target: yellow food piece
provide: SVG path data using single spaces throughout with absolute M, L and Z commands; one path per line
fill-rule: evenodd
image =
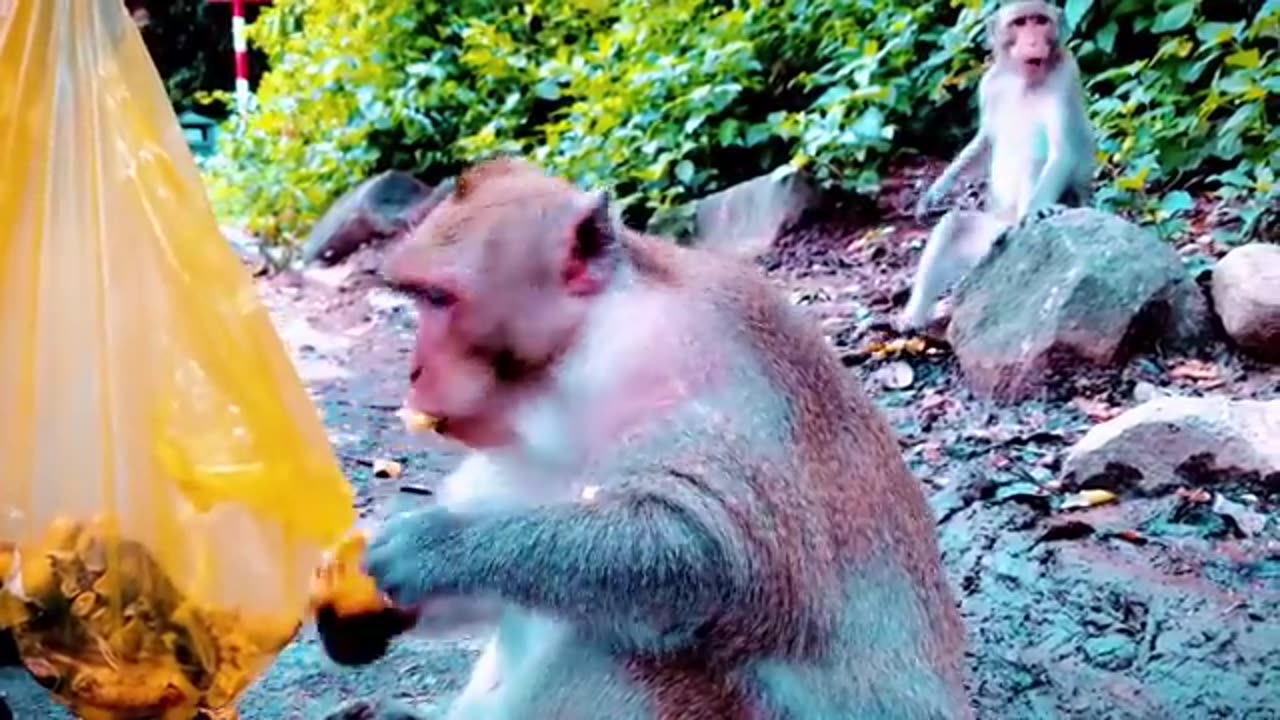
M 372 578 L 362 571 L 360 563 L 367 546 L 367 539 L 364 533 L 357 530 L 341 541 L 335 548 L 329 561 L 317 569 L 312 583 L 311 604 L 313 611 L 329 605 L 340 617 L 379 611 L 391 606 L 389 599 L 378 590 Z
M 372 469 L 375 477 L 384 478 L 397 478 L 402 474 L 403 468 L 401 464 L 395 460 L 383 459 L 378 459 L 373 462 Z
M 404 425 L 407 431 L 412 432 L 421 432 L 434 430 L 438 423 L 438 419 L 426 414 L 406 407 L 402 407 L 396 413 Z

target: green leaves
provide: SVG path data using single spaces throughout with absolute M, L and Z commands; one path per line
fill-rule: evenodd
M 1153 14 L 1149 5 L 1132 4 L 1109 8 L 1104 27 L 1093 35 L 1101 54 L 1087 49 L 1080 54 L 1083 75 L 1090 80 L 1091 118 L 1096 126 L 1104 177 L 1112 183 L 1099 194 L 1105 206 L 1140 205 L 1159 220 L 1185 211 L 1188 198 L 1178 184 L 1202 182 L 1207 168 L 1234 167 L 1233 174 L 1211 175 L 1209 185 L 1225 203 L 1271 202 L 1270 190 L 1225 183 L 1226 177 L 1252 177 L 1257 169 L 1274 166 L 1280 146 L 1274 109 L 1276 89 L 1280 89 L 1280 64 L 1275 63 L 1275 36 L 1280 33 L 1280 11 L 1269 14 L 1265 7 L 1249 19 L 1243 9 L 1217 8 L 1214 21 L 1200 21 L 1197 2 L 1159 3 Z M 1156 53 L 1121 65 L 1108 49 L 1124 55 L 1126 47 L 1145 47 L 1155 44 Z M 1278 0 L 1268 0 L 1267 4 L 1280 8 Z M 1122 45 L 1116 38 L 1130 36 Z
M 1083 19 L 1093 5 L 1093 0 L 1067 0 L 1064 7 L 1064 19 L 1067 26 L 1074 31 L 1079 28 Z
M 521 3 L 486 0 L 277 0 L 250 28 L 251 42 L 266 53 L 272 66 L 257 89 L 258 108 L 244 120 L 229 120 L 218 155 L 205 164 L 211 193 L 222 214 L 281 243 L 292 243 L 336 196 L 364 177 L 387 167 L 418 171 L 429 182 L 454 173 L 464 163 L 502 153 L 524 154 L 579 183 L 613 190 L 632 219 L 679 216 L 686 201 L 781 166 L 805 167 L 822 182 L 857 191 L 874 191 L 887 160 L 918 145 L 938 148 L 973 131 L 972 95 L 987 59 L 981 29 L 993 0 L 668 0 L 531 0 Z M 1178 183 L 1201 180 L 1201 168 L 1228 169 L 1209 179 L 1231 200 L 1275 197 L 1274 168 L 1280 147 L 1274 98 L 1280 90 L 1280 0 L 1225 5 L 1206 21 L 1196 0 L 1065 0 L 1064 13 L 1088 87 L 1102 168 L 1098 196 L 1105 205 L 1143 204 L 1155 216 L 1172 218 L 1190 209 Z
M 1157 34 L 1163 34 L 1177 31 L 1182 29 L 1190 23 L 1195 14 L 1197 3 L 1193 0 L 1185 0 L 1157 15 L 1151 27 L 1151 32 Z

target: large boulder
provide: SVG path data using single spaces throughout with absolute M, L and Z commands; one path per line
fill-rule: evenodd
M 403 232 L 421 220 L 447 193 L 446 185 L 435 189 L 411 175 L 400 171 L 386 171 L 365 181 L 339 198 L 313 227 L 303 247 L 302 260 L 308 264 L 332 265 L 341 262 L 362 246 L 381 243 Z
M 767 253 L 782 232 L 820 202 L 821 195 L 805 173 L 783 166 L 774 171 L 708 196 L 697 201 L 694 212 L 694 235 L 690 244 L 748 258 L 755 258 Z
M 1145 403 L 1091 429 L 1067 454 L 1063 467 L 1064 481 L 1071 487 L 1096 487 L 1147 496 L 1165 493 L 1180 485 L 1196 486 L 1235 481 L 1247 484 L 1253 492 L 1272 495 L 1280 493 L 1280 400 L 1236 400 L 1218 397 L 1167 397 Z
M 1225 331 L 1239 347 L 1260 358 L 1280 363 L 1280 245 L 1259 243 L 1252 243 L 1234 249 L 1219 261 L 1213 271 L 1211 286 L 1215 309 Z
M 1189 348 L 1206 338 L 1209 325 L 1208 303 L 1174 250 L 1149 231 L 1114 215 L 1087 208 L 1076 208 L 1008 231 L 957 289 L 948 335 L 964 375 L 976 391 L 999 401 L 1019 401 L 1070 369 L 1081 365 L 1108 366 L 1120 363 L 1133 353 L 1157 342 L 1176 348 Z

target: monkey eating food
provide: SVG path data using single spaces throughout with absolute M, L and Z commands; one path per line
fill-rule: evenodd
M 443 484 L 440 504 L 391 518 L 369 543 L 364 568 L 396 607 L 426 607 L 437 599 L 501 601 L 499 627 L 447 717 L 606 720 L 971 718 L 962 669 L 966 634 L 941 565 L 931 511 L 885 420 L 846 372 L 821 334 L 752 269 L 632 231 L 616 220 L 607 194 L 584 191 L 519 159 L 496 159 L 460 175 L 454 190 L 385 261 L 386 281 L 416 301 L 418 324 L 406 405 L 430 417 L 436 431 L 474 451 Z
M 1002 5 L 986 25 L 994 60 L 978 84 L 979 122 L 978 131 L 920 199 L 915 212 L 922 219 L 960 177 L 985 161 L 988 184 L 986 208 L 980 211 L 956 210 L 948 213 L 937 223 L 924 248 L 910 297 L 897 323 L 902 330 L 917 330 L 929 323 L 940 295 L 969 272 L 989 252 L 998 236 L 1014 224 L 1042 219 L 1063 207 L 1089 205 L 1094 164 L 1093 132 L 1086 111 L 1079 70 L 1072 54 L 1062 45 L 1062 11 L 1042 0 L 1022 0 Z

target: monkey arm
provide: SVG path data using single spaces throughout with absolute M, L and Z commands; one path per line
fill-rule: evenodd
M 407 543 L 393 539 L 369 551 L 369 569 L 381 586 L 399 602 L 436 595 L 497 596 L 525 607 L 572 619 L 591 635 L 620 649 L 655 649 L 683 645 L 705 623 L 727 609 L 746 585 L 745 543 L 727 509 L 695 479 L 666 472 L 652 481 L 639 480 L 599 493 L 592 500 L 522 509 L 499 509 L 458 513 L 434 507 L 405 521 L 404 531 L 384 534 L 407 535 Z M 407 557 L 415 567 L 406 569 Z
M 1086 148 L 1073 147 L 1070 123 L 1073 115 L 1072 109 L 1064 102 L 1053 107 L 1047 114 L 1045 125 L 1048 146 L 1045 162 L 1031 192 L 1020 198 L 1016 216 L 1020 220 L 1047 207 L 1060 203 L 1072 180 L 1074 164 L 1080 161 L 1078 153 L 1089 152 Z
M 946 195 L 960 176 L 971 171 L 978 163 L 988 155 L 990 148 L 990 139 L 984 128 L 980 127 L 978 131 L 926 191 L 916 208 L 917 215 L 923 215 Z

